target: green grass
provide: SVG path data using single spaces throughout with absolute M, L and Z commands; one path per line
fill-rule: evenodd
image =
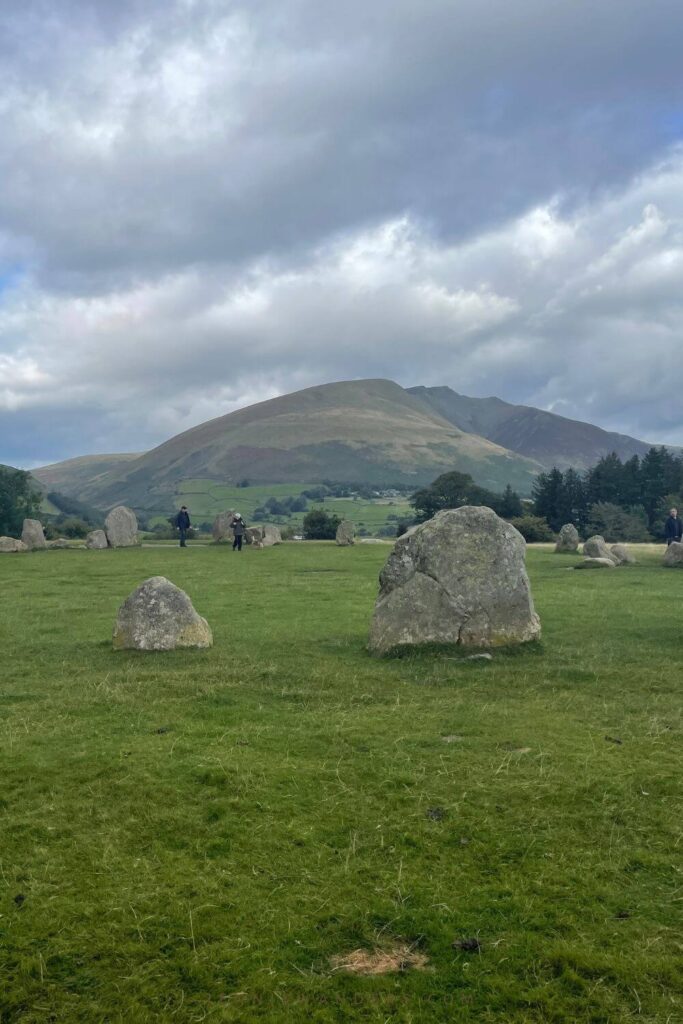
M 254 510 L 265 502 L 270 497 L 284 498 L 292 496 L 297 497 L 305 490 L 316 485 L 303 483 L 285 484 L 273 484 L 240 488 L 220 484 L 208 479 L 184 480 L 179 486 L 175 501 L 178 508 L 183 504 L 187 504 L 194 522 L 200 522 L 213 519 L 218 513 L 232 508 L 240 511 L 248 522 L 252 522 Z M 387 517 L 392 514 L 402 518 L 412 518 L 414 511 L 406 499 L 401 498 L 369 500 L 329 498 L 321 506 L 328 512 L 351 520 L 358 527 L 364 525 L 369 533 L 374 533 L 387 524 Z M 301 526 L 304 512 L 287 518 L 275 517 L 272 521 L 288 524 L 297 528 Z M 167 517 L 161 514 L 150 517 L 150 525 L 167 522 Z M 309 502 L 309 508 L 319 507 L 320 503 Z
M 567 572 L 574 559 L 541 549 L 529 551 L 529 569 L 545 635 L 541 644 L 482 663 L 463 663 L 442 654 L 374 661 L 364 648 L 384 547 L 295 544 L 237 555 L 225 547 L 43 552 L 0 558 L 3 610 L 0 620 L 0 1022 L 12 1022 L 346 1022 L 671 1022 L 682 1018 L 681 612 L 681 573 L 659 568 L 660 553 L 644 552 L 641 565 L 606 572 Z M 113 653 L 109 639 L 117 606 L 138 582 L 162 573 L 187 590 L 214 628 L 215 646 L 210 652 Z M 331 957 L 360 948 L 387 948 L 403 940 L 428 957 L 427 970 L 359 978 L 331 970 Z M 460 951 L 452 943 L 477 936 L 481 953 Z

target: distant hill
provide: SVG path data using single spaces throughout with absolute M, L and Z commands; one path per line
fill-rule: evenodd
M 411 387 L 408 392 L 430 409 L 461 430 L 475 433 L 505 448 L 538 462 L 546 469 L 556 466 L 562 469 L 571 468 L 585 470 L 596 464 L 601 457 L 614 451 L 623 461 L 634 455 L 644 456 L 651 445 L 623 434 L 606 431 L 596 426 L 523 405 L 513 405 L 495 397 L 483 398 L 472 398 L 459 394 L 448 387 Z
M 124 463 L 139 458 L 140 453 L 123 453 L 125 454 L 85 455 L 41 467 L 32 471 L 33 475 L 40 483 L 42 488 L 47 491 L 55 491 L 77 497 L 86 486 L 94 484 L 100 477 Z
M 142 456 L 92 457 L 89 465 L 81 459 L 35 471 L 40 480 L 50 480 L 82 500 L 104 509 L 122 501 L 141 509 L 169 508 L 179 485 L 185 479 L 205 478 L 234 483 L 246 477 L 253 483 L 319 482 L 324 479 L 382 484 L 403 483 L 422 485 L 448 469 L 469 472 L 479 484 L 499 491 L 508 482 L 522 494 L 528 494 L 539 464 L 513 453 L 484 438 L 462 431 L 395 383 L 387 380 L 363 380 L 321 385 L 241 409 L 188 430 Z M 104 458 L 118 460 L 104 470 Z

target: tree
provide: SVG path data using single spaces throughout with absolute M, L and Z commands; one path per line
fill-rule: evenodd
M 33 518 L 37 514 L 42 500 L 41 496 L 32 485 L 30 474 L 25 471 L 3 466 L 0 469 L 0 535 L 6 535 L 18 537 L 21 533 L 24 518 Z
M 484 505 L 498 509 L 501 500 L 499 496 L 475 484 L 471 475 L 457 471 L 453 471 L 441 475 L 429 486 L 418 491 L 411 497 L 411 503 L 415 509 L 417 522 L 423 522 L 433 517 L 438 511 L 457 508 L 466 505 Z
M 521 517 L 516 517 L 510 520 L 511 525 L 515 527 L 522 535 L 527 542 L 531 543 L 552 541 L 554 536 L 545 518 L 538 516 L 525 515 Z
M 540 473 L 532 487 L 533 509 L 535 516 L 544 518 L 553 530 L 557 532 L 567 520 L 563 518 L 566 511 L 566 497 L 562 472 L 555 466 L 549 473 Z
M 313 509 L 304 516 L 303 523 L 303 533 L 306 540 L 328 540 L 335 539 L 337 530 L 342 520 L 337 516 L 328 513 L 322 509 Z
M 638 506 L 627 509 L 613 503 L 602 502 L 591 505 L 589 510 L 587 526 L 588 533 L 592 535 L 597 534 L 601 535 L 609 542 L 631 541 L 636 543 L 641 542 L 647 542 L 652 539 L 648 530 L 647 521 L 644 509 Z
M 511 487 L 508 483 L 499 504 L 499 513 L 503 518 L 510 519 L 514 517 L 521 517 L 523 514 L 523 506 L 521 500 L 516 492 Z

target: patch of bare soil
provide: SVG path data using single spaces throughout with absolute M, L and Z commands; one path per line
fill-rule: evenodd
M 402 945 L 387 949 L 377 949 L 373 950 L 357 949 L 347 954 L 334 956 L 331 961 L 333 970 L 362 975 L 375 975 L 412 970 L 425 970 L 427 965 L 427 957 L 422 953 L 406 945 Z

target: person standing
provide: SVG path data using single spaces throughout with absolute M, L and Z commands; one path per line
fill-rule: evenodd
M 239 513 L 235 513 L 232 525 L 233 534 L 234 538 L 233 543 L 233 550 L 241 551 L 244 536 L 246 528 L 246 525 L 242 517 Z
M 180 540 L 180 547 L 186 547 L 186 541 L 187 533 L 191 525 L 189 513 L 187 507 L 183 505 L 178 513 L 176 517 L 176 526 L 179 532 Z
M 665 525 L 665 535 L 667 546 L 674 542 L 680 542 L 683 536 L 683 521 L 678 517 L 677 508 L 672 508 Z

